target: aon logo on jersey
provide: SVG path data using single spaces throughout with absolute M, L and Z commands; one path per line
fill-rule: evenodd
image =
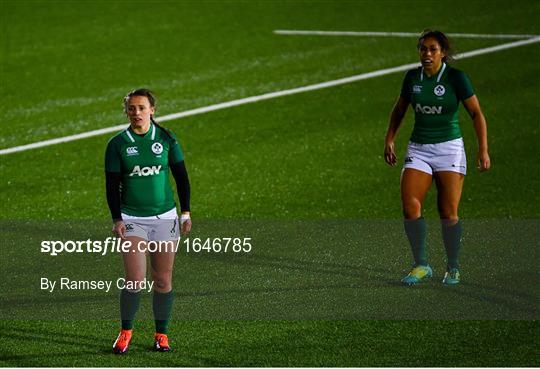
M 142 176 L 146 176 L 159 174 L 161 167 L 161 165 L 157 166 L 145 167 L 142 168 L 138 165 L 134 167 L 132 172 L 130 173 L 130 177 L 135 175 Z
M 417 103 L 415 107 L 415 112 L 419 113 L 428 114 L 442 114 L 442 106 L 422 106 L 421 104 Z

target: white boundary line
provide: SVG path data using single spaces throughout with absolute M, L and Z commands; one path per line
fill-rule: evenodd
M 309 30 L 274 30 L 273 33 L 280 35 L 303 35 L 326 36 L 344 36 L 367 37 L 419 37 L 420 33 L 402 32 L 367 32 L 345 31 L 331 31 Z M 524 34 L 485 34 L 463 33 L 446 33 L 446 35 L 455 38 L 495 39 L 523 39 L 537 37 L 540 35 Z
M 421 65 L 417 62 L 366 73 L 320 83 L 258 95 L 216 104 L 163 116 L 155 120 L 158 122 L 163 122 L 223 109 L 275 98 L 290 95 L 332 87 L 408 70 Z M 0 155 L 4 155 L 77 140 L 83 139 L 108 133 L 116 132 L 127 127 L 127 123 L 68 136 L 51 139 L 0 150 Z M 455 59 L 462 59 L 495 52 L 503 50 L 535 43 L 540 42 L 540 36 L 537 37 L 470 51 L 455 55 Z

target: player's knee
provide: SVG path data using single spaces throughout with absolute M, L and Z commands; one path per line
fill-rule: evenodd
M 459 221 L 459 218 L 457 213 L 453 214 L 448 214 L 450 213 L 442 214 L 441 212 L 440 217 L 441 223 L 448 226 L 451 226 L 455 224 Z
M 439 216 L 441 220 L 448 222 L 457 222 L 458 218 L 458 210 L 456 206 L 439 206 Z
M 403 202 L 403 216 L 407 219 L 416 219 L 420 217 L 421 217 L 421 208 L 422 204 L 419 200 L 414 198 L 409 198 L 411 199 L 404 199 Z
M 171 290 L 172 288 L 172 281 L 170 276 L 168 275 L 159 275 L 154 277 L 154 289 L 158 291 L 159 292 L 166 292 Z

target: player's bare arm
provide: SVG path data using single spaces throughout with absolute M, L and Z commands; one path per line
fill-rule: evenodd
M 477 164 L 478 168 L 481 172 L 489 170 L 491 165 L 488 149 L 487 128 L 486 120 L 482 111 L 477 97 L 474 95 L 463 101 L 463 104 L 471 118 L 472 119 L 476 134 L 478 143 Z
M 384 157 L 386 162 L 391 166 L 395 166 L 397 162 L 397 157 L 395 153 L 395 149 L 394 142 L 395 138 L 407 111 L 408 106 L 408 102 L 404 98 L 400 96 L 396 102 L 393 108 L 390 116 L 390 120 L 388 128 L 385 139 Z

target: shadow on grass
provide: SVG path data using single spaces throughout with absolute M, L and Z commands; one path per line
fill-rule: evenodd
M 49 362 L 54 365 L 73 366 L 72 359 L 83 358 L 85 366 L 99 365 L 112 366 L 175 366 L 179 365 L 186 366 L 225 366 L 225 364 L 213 359 L 192 355 L 180 346 L 169 353 L 154 352 L 150 338 L 147 344 L 133 342 L 130 346 L 130 351 L 124 355 L 116 355 L 112 353 L 113 331 L 111 329 L 111 337 L 101 337 L 95 334 L 87 333 L 78 333 L 62 328 L 60 333 L 57 328 L 4 327 L 0 332 L 0 338 L 7 340 L 14 340 L 19 343 L 8 352 L 7 345 L 2 348 L 0 362 L 5 362 L 14 366 L 47 366 Z M 37 353 L 27 343 L 29 342 L 42 346 L 46 349 L 46 353 Z M 25 351 L 23 354 L 11 353 L 17 350 Z M 66 352 L 66 348 L 72 350 L 74 352 Z
M 382 268 L 371 265 L 350 264 L 318 261 L 310 261 L 300 260 L 288 257 L 265 255 L 249 255 L 242 257 L 226 255 L 222 255 L 208 254 L 203 257 L 211 261 L 217 261 L 232 264 L 269 267 L 272 267 L 315 274 L 322 274 L 357 278 L 361 278 L 372 283 L 372 277 L 377 274 L 377 281 L 387 283 L 390 285 L 396 285 L 397 278 L 397 274 L 392 272 L 390 268 Z

